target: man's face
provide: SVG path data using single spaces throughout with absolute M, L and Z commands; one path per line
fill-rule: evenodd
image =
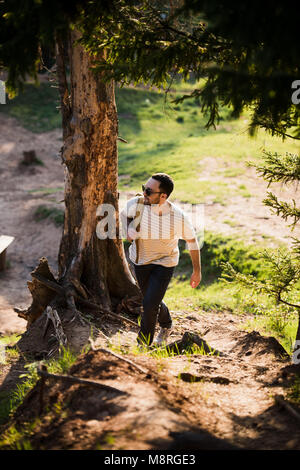
M 150 188 L 152 191 L 151 195 L 148 196 L 144 190 L 144 204 L 148 205 L 155 204 L 162 204 L 167 198 L 167 194 L 163 193 L 160 193 L 160 182 L 152 178 L 150 178 L 145 184 L 145 188 Z

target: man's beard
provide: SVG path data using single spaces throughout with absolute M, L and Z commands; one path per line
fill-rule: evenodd
M 144 196 L 144 205 L 158 205 L 160 200 L 158 197 L 158 200 L 150 202 L 150 200 Z

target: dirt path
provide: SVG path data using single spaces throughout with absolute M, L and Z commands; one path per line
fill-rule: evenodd
M 69 372 L 73 376 L 95 380 L 118 390 L 112 392 L 79 385 L 74 385 L 48 379 L 43 397 L 43 411 L 39 413 L 40 403 L 39 386 L 32 391 L 18 411 L 13 423 L 19 429 L 26 429 L 26 424 L 35 421 L 36 425 L 25 438 L 29 440 L 33 449 L 185 449 L 285 449 L 300 450 L 300 430 L 298 421 L 275 403 L 274 398 L 276 394 L 285 394 L 286 388 L 294 377 L 295 372 L 279 343 L 273 338 L 262 337 L 258 332 L 247 333 L 241 329 L 240 322 L 246 320 L 230 314 L 210 314 L 173 312 L 175 327 L 170 341 L 180 339 L 183 332 L 189 330 L 200 335 L 211 347 L 220 351 L 221 355 L 183 354 L 172 357 L 153 357 L 150 352 L 136 355 L 132 348 L 137 333 L 120 325 L 105 323 L 105 330 L 113 344 L 124 351 L 128 348 L 128 353 L 124 356 L 145 369 L 146 373 L 138 371 L 130 365 L 107 353 L 90 351 L 80 356 Z M 7 380 L 21 364 L 15 363 L 0 386 L 0 392 L 8 385 Z M 108 346 L 100 335 L 96 343 L 98 347 Z
M 14 306 L 27 307 L 31 302 L 31 297 L 26 282 L 31 280 L 30 272 L 35 268 L 40 258 L 44 255 L 48 258 L 49 263 L 55 273 L 57 268 L 57 255 L 61 233 L 61 229 L 46 221 L 36 222 L 34 218 L 34 212 L 39 205 L 49 204 L 60 209 L 63 205 L 57 202 L 63 199 L 63 190 L 50 194 L 38 190 L 42 188 L 63 188 L 64 177 L 63 170 L 58 153 L 62 143 L 61 138 L 61 132 L 57 130 L 43 134 L 34 134 L 24 129 L 13 119 L 0 114 L 0 126 L 1 130 L 0 139 L 0 206 L 1 210 L 0 225 L 0 234 L 16 237 L 6 252 L 10 268 L 0 274 L 0 330 L 3 334 L 24 331 L 25 323 L 13 310 Z M 42 160 L 44 166 L 37 165 L 29 168 L 20 166 L 19 162 L 24 158 L 22 152 L 35 149 L 37 157 Z

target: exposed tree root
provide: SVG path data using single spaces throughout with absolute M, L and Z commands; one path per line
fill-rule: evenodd
M 90 314 L 95 315 L 95 321 L 106 315 L 120 322 L 124 322 L 128 324 L 132 327 L 139 328 L 137 323 L 96 303 L 87 288 L 81 283 L 79 279 L 72 278 L 66 274 L 64 278 L 57 281 L 49 269 L 47 258 L 40 258 L 39 264 L 31 274 L 33 280 L 27 283 L 32 296 L 32 303 L 29 308 L 25 309 L 16 307 L 14 309 L 20 317 L 27 321 L 27 330 L 44 312 L 46 320 L 45 325 L 43 324 L 41 335 L 43 340 L 47 341 L 46 336 L 50 325 L 53 324 L 54 331 L 48 339 L 48 344 L 52 343 L 55 337 L 56 341 L 55 349 L 51 346 L 47 356 L 55 354 L 59 349 L 67 344 L 67 335 L 64 329 L 65 327 L 67 332 L 72 327 L 67 327 L 68 324 L 72 324 L 76 321 L 85 332 L 84 335 L 88 337 L 91 326 L 90 322 L 84 318 L 84 314 L 81 308 L 88 309 Z M 132 300 L 127 298 L 131 306 L 137 307 L 138 303 L 137 297 Z M 130 309 L 119 308 L 118 311 L 125 310 L 127 314 Z M 74 275 L 74 267 L 76 263 L 72 264 L 72 275 Z M 88 300 L 92 298 L 93 301 Z M 70 337 L 70 330 L 68 334 Z
M 126 358 L 111 351 L 104 348 L 96 348 L 92 339 L 90 337 L 89 339 L 89 343 L 90 341 L 92 351 L 96 351 L 94 352 L 100 351 L 113 356 L 129 364 L 139 371 L 140 372 L 144 374 L 149 375 L 149 371 L 139 366 L 132 361 Z
M 106 391 L 116 393 L 120 395 L 128 395 L 128 393 L 114 387 L 104 384 L 100 382 L 88 379 L 77 377 L 70 375 L 66 375 L 54 374 L 47 372 L 47 368 L 45 365 L 38 367 L 37 373 L 41 378 L 39 402 L 40 400 L 40 414 L 43 409 L 43 396 L 45 381 L 47 379 L 53 379 L 57 381 L 61 380 L 70 384 L 70 386 L 73 384 L 77 384 L 95 387 L 99 388 Z
M 64 332 L 61 321 L 57 313 L 57 311 L 48 306 L 46 310 L 47 318 L 44 332 L 43 336 L 44 338 L 46 334 L 51 320 L 52 322 L 54 327 L 55 333 L 55 337 L 57 340 L 60 348 L 68 346 L 67 345 L 67 338 Z M 57 348 L 56 348 L 48 353 L 49 356 L 53 354 L 56 350 Z

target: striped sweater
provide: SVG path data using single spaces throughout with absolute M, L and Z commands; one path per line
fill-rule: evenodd
M 129 249 L 129 258 L 135 264 L 141 265 L 153 263 L 169 267 L 176 266 L 179 260 L 178 240 L 181 239 L 187 240 L 196 238 L 194 249 L 198 249 L 198 245 L 195 231 L 189 218 L 181 209 L 169 201 L 160 206 L 156 205 L 144 205 L 139 203 L 139 197 L 137 196 L 128 201 L 125 207 L 121 212 L 121 219 L 124 237 L 128 235 L 134 240 L 139 239 L 139 255 L 137 260 L 137 254 L 136 243 L 132 243 Z M 127 218 L 133 219 L 130 224 L 127 232 Z M 140 228 L 140 231 L 135 230 Z

